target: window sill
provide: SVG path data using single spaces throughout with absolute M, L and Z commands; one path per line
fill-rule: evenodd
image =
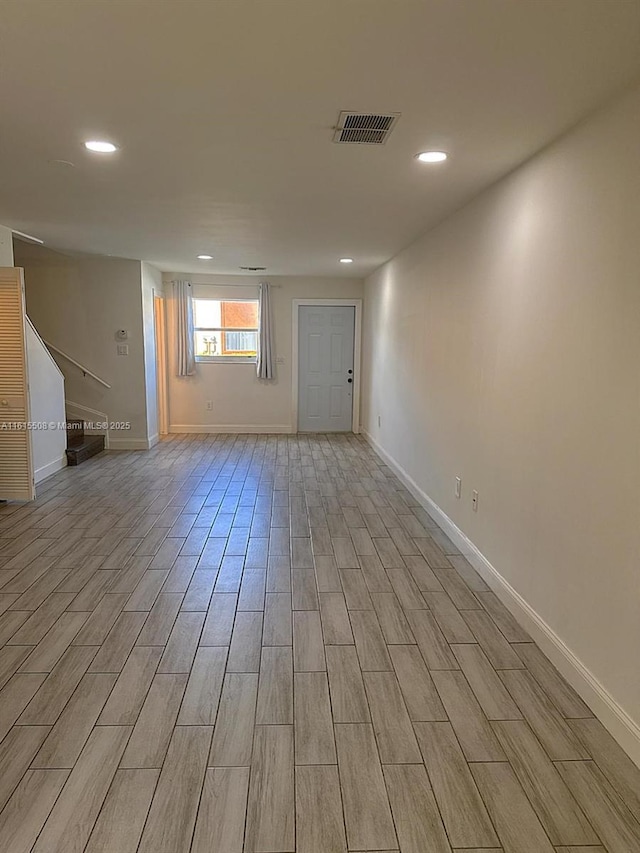
M 196 363 L 236 364 L 244 364 L 255 365 L 257 362 L 257 358 L 253 357 L 215 356 L 196 356 L 195 359 Z

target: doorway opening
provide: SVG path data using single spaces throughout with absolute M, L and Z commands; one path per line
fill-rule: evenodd
M 156 356 L 157 409 L 158 423 L 158 433 L 165 436 L 168 432 L 168 404 L 167 381 L 167 347 L 165 298 L 154 292 L 154 325 Z

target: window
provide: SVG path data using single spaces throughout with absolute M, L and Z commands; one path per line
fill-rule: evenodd
M 221 299 L 195 298 L 193 301 L 194 311 L 195 343 L 196 361 L 229 362 L 255 362 L 257 355 L 258 333 L 258 300 L 252 299 L 225 300 Z

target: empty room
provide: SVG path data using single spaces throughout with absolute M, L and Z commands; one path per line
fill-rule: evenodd
M 0 853 L 639 853 L 640 843 L 640 1 L 632 0 L 0 0 Z

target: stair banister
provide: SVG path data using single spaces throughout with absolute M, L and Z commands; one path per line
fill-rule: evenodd
M 108 389 L 111 389 L 112 386 L 98 376 L 86 367 L 58 348 L 44 339 L 44 342 L 48 348 L 61 356 L 79 369 L 80 369 L 84 376 L 89 376 L 96 381 Z

